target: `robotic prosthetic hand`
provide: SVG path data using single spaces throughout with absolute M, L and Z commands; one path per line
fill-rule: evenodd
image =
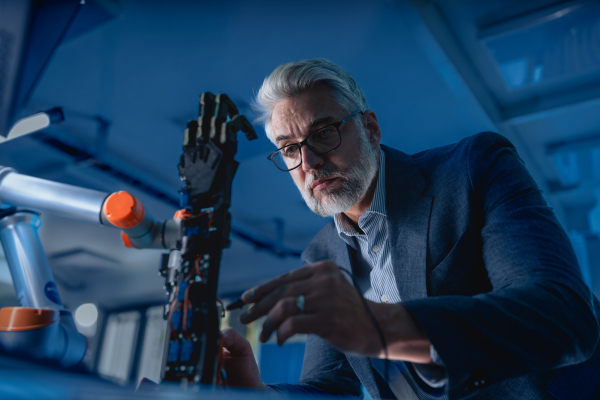
M 157 223 L 145 212 L 141 203 L 126 192 L 112 194 L 104 204 L 102 216 L 110 223 L 122 229 L 122 237 L 126 246 L 138 248 L 166 248 L 170 250 L 169 258 L 165 258 L 160 272 L 165 278 L 169 298 L 164 309 L 164 318 L 168 320 L 161 376 L 162 380 L 208 384 L 225 384 L 226 380 L 218 361 L 221 353 L 220 314 L 217 304 L 217 288 L 222 250 L 230 245 L 231 218 L 229 211 L 233 178 L 239 164 L 234 159 L 237 149 L 237 132 L 242 129 L 248 140 L 255 140 L 257 136 L 252 126 L 225 94 L 214 95 L 207 92 L 201 95 L 200 107 L 198 120 L 189 122 L 184 134 L 183 151 L 178 168 L 180 176 L 185 186 L 180 192 L 180 202 L 182 209 L 178 211 L 173 219 Z
M 169 321 L 167 331 L 161 376 L 163 380 L 196 382 L 204 384 L 225 384 L 225 377 L 218 363 L 222 347 L 220 332 L 220 313 L 217 306 L 217 288 L 222 250 L 230 245 L 231 218 L 229 211 L 233 178 L 239 164 L 234 159 L 237 149 L 237 132 L 242 129 L 248 140 L 257 139 L 253 126 L 240 114 L 232 101 L 224 94 L 215 95 L 208 93 L 202 93 L 198 120 L 188 123 L 183 142 L 183 153 L 178 167 L 181 178 L 186 185 L 180 192 L 182 209 L 177 213 L 181 226 L 179 240 L 169 240 L 170 256 L 160 272 L 166 279 L 169 300 L 165 307 L 165 318 Z

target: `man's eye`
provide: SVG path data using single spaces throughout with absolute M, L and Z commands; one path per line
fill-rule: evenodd
M 335 129 L 336 128 L 330 127 L 328 127 L 317 132 L 315 136 L 317 136 L 317 138 L 327 138 L 329 137 L 334 133 Z
M 297 147 L 295 146 L 290 146 L 283 149 L 282 150 L 283 155 L 286 156 L 294 156 L 297 151 Z

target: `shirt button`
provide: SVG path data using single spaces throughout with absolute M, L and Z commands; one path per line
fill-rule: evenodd
M 387 303 L 389 299 L 387 295 L 383 294 L 380 298 L 383 303 Z
M 374 253 L 378 253 L 380 251 L 380 247 L 376 245 L 375 244 L 372 248 L 372 250 Z

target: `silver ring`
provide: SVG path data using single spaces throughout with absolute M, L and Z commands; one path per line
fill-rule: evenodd
M 303 314 L 305 310 L 304 311 L 305 305 L 305 296 L 303 295 L 298 295 L 296 299 L 296 305 L 299 314 Z

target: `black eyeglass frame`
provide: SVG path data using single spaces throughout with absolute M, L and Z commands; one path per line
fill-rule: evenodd
M 335 123 L 329 124 L 320 128 L 314 132 L 308 135 L 304 140 L 300 142 L 287 145 L 280 148 L 268 155 L 267 159 L 273 162 L 278 169 L 284 172 L 287 172 L 296 169 L 302 165 L 302 151 L 301 147 L 306 144 L 315 154 L 320 155 L 324 155 L 329 153 L 337 149 L 342 143 L 342 138 L 340 130 L 340 126 L 349 121 L 358 114 L 364 114 L 364 111 L 359 110 L 351 114 L 347 117 L 340 121 Z M 322 130 L 330 127 L 334 127 L 338 133 L 339 139 L 339 144 L 333 148 L 325 152 L 319 152 L 314 149 L 307 141 L 314 135 L 322 131 Z M 297 146 L 299 150 L 300 154 L 300 163 L 296 166 L 290 169 L 284 169 L 280 168 L 273 158 L 277 155 L 275 154 L 282 151 L 281 150 L 291 146 Z

